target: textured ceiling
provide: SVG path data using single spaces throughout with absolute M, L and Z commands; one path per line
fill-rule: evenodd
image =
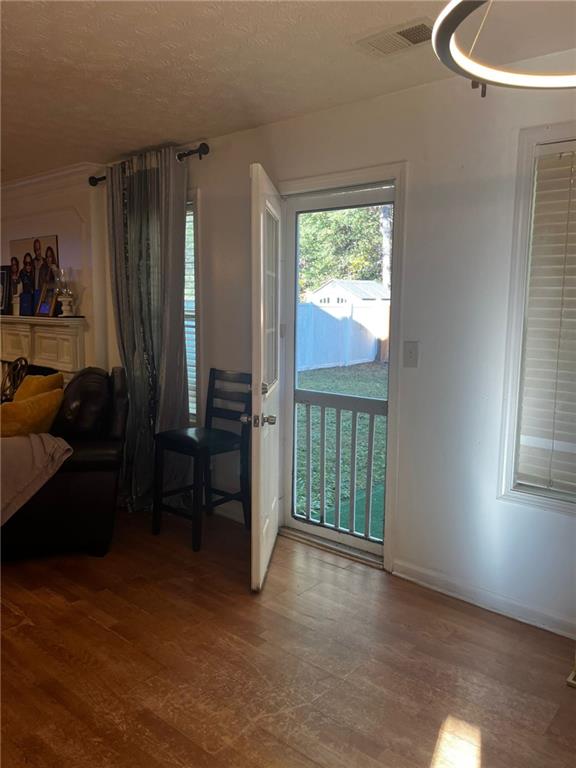
M 82 161 L 106 162 L 140 148 L 169 142 L 180 143 L 243 129 L 401 89 L 449 76 L 428 46 L 389 58 L 370 55 L 354 43 L 389 26 L 424 16 L 435 18 L 443 2 L 338 2 L 309 0 L 305 2 L 166 2 L 2 2 L 2 81 L 3 177 L 6 181 Z M 494 61 L 513 61 L 572 47 L 575 39 L 574 2 L 504 2 L 497 0 L 479 50 Z

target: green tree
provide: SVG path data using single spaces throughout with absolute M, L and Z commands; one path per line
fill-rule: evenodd
M 301 213 L 298 219 L 298 253 L 300 299 L 304 300 L 307 291 L 314 291 L 331 278 L 381 281 L 388 268 L 392 217 L 392 205 L 384 205 Z

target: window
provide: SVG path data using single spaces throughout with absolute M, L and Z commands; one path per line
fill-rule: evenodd
M 185 264 L 184 309 L 186 355 L 188 386 L 188 404 L 190 423 L 196 422 L 197 412 L 197 321 L 196 296 L 196 270 L 195 237 L 195 210 L 193 204 L 189 204 L 186 213 Z
M 266 209 L 264 220 L 264 263 L 265 277 L 263 297 L 263 310 L 265 338 L 265 348 L 263 364 L 263 381 L 270 387 L 277 382 L 279 367 L 278 351 L 279 301 L 279 221 L 271 211 Z
M 543 495 L 549 499 L 571 502 L 576 501 L 576 140 L 536 145 L 533 167 L 531 198 L 531 218 L 527 246 L 528 264 L 524 310 L 512 485 L 514 490 Z

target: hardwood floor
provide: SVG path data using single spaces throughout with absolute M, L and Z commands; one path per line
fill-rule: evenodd
M 208 521 L 203 551 L 191 553 L 189 525 L 183 520 L 168 518 L 161 537 L 151 537 L 146 519 L 122 518 L 113 550 L 105 559 L 75 556 L 7 564 L 3 568 L 3 768 L 170 768 L 352 768 L 554 768 L 576 766 L 576 691 L 564 685 L 575 650 L 567 640 L 436 594 L 373 569 L 287 539 L 279 539 L 265 591 L 257 597 L 248 590 L 249 541 L 245 532 L 235 524 L 216 516 Z

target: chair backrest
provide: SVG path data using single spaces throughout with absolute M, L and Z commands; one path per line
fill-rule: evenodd
M 240 420 L 242 415 L 250 415 L 252 398 L 251 391 L 251 374 L 239 372 L 227 371 L 212 368 L 210 370 L 207 396 L 205 424 L 207 428 L 214 427 L 213 421 L 221 419 L 232 422 L 241 423 L 243 437 L 250 433 L 250 424 L 242 424 Z
M 29 367 L 28 360 L 23 357 L 19 357 L 8 365 L 2 381 L 1 390 L 1 402 L 11 402 L 18 388 L 27 374 Z

